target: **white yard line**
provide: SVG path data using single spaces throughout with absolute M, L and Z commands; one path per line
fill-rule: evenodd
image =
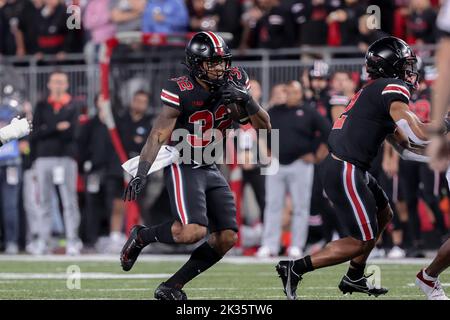
M 163 279 L 167 278 L 171 276 L 171 274 L 163 274 L 165 273 L 157 274 L 125 274 L 103 273 L 98 273 L 80 272 L 80 278 L 83 279 L 100 280 L 123 279 Z M 57 280 L 66 280 L 69 276 L 73 278 L 73 274 L 61 273 L 0 273 L 0 279 L 5 280 L 30 280 L 34 279 Z
M 0 255 L 0 262 L 114 262 L 119 263 L 119 255 L 102 255 L 84 255 L 76 256 L 54 255 L 43 255 L 39 256 L 25 255 Z M 260 258 L 245 256 L 226 256 L 222 261 L 222 262 L 234 264 L 275 264 L 282 259 L 287 259 L 287 257 L 279 257 L 259 259 Z M 184 262 L 189 259 L 189 255 L 160 255 L 144 254 L 139 257 L 139 262 Z M 428 265 L 433 259 L 425 258 L 405 258 L 403 259 L 375 259 L 369 260 L 368 264 L 401 264 Z
M 66 293 L 70 291 L 77 295 L 81 293 L 92 292 L 153 292 L 153 288 L 88 288 L 86 289 L 82 288 L 77 290 L 61 289 L 54 289 L 50 291 L 54 293 L 62 292 Z M 242 290 L 242 288 L 227 287 L 219 288 L 202 287 L 200 288 L 196 288 L 188 289 L 191 299 L 198 300 L 228 299 L 227 297 L 219 296 L 196 296 L 195 293 L 221 290 L 219 291 L 235 291 Z M 337 295 L 299 295 L 299 299 L 312 300 L 321 299 L 330 299 L 347 300 L 347 296 Z M 66 279 L 60 274 L 26 274 L 31 277 L 19 278 L 24 280 L 33 279 Z M 390 300 L 418 298 L 424 298 L 423 294 L 403 294 L 401 295 L 389 296 Z M 9 292 L 14 293 L 26 292 L 29 293 L 35 291 L 31 289 L 24 289 L 12 288 L 10 289 L 0 289 L 0 292 L 5 293 Z M 114 274 L 107 274 L 91 273 L 87 279 L 95 279 L 96 275 L 101 277 L 98 279 L 108 279 L 109 276 L 117 276 Z M 323 287 L 306 287 L 302 289 L 315 290 L 329 290 L 338 289 L 335 287 L 325 286 Z M 257 300 L 272 299 L 285 299 L 283 294 L 278 295 L 269 295 Z M 281 291 L 281 287 L 263 287 L 255 289 L 257 290 L 272 291 L 270 290 Z M 233 295 L 233 300 L 248 300 L 248 295 L 242 294 L 244 295 Z M 153 276 L 160 276 L 164 274 L 153 274 L 151 275 L 136 275 L 138 276 L 151 276 L 148 278 L 156 278 Z M 409 282 L 406 286 L 402 286 L 402 288 L 411 288 L 415 285 Z M 81 298 L 82 300 L 97 300 L 98 298 L 89 297 Z M 443 283 L 442 286 L 450 286 L 450 283 Z M 112 300 L 115 298 L 107 298 L 103 297 L 101 299 Z M 20 276 L 23 274 L 15 274 L 14 275 Z M 67 297 L 67 299 L 74 299 L 71 297 Z M 134 275 L 130 275 L 127 277 L 134 276 Z
M 450 287 L 450 283 L 441 283 L 441 286 L 446 287 Z M 415 287 L 415 284 L 413 283 L 409 283 L 408 282 L 407 287 Z

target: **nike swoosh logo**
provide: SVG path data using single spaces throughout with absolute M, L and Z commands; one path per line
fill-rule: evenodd
M 356 288 L 362 290 L 371 290 L 369 289 L 365 286 L 358 285 L 347 281 L 345 279 L 344 282 L 345 283 L 354 288 Z

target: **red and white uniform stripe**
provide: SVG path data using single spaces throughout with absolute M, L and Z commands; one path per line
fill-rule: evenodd
M 355 166 L 352 164 L 344 161 L 343 182 L 344 186 L 347 197 L 352 207 L 354 215 L 360 229 L 363 238 L 361 239 L 365 242 L 374 238 L 374 234 L 372 229 L 370 223 L 366 209 L 359 195 L 356 187 L 355 178 Z
M 180 106 L 180 101 L 179 96 L 164 89 L 161 92 L 161 100 L 170 104 L 177 105 L 175 106 Z
M 246 89 L 248 90 L 252 89 L 251 88 L 250 80 L 248 78 L 245 83 Z
M 409 90 L 405 87 L 401 85 L 395 84 L 389 84 L 383 89 L 382 94 L 382 95 L 391 93 L 400 94 L 404 96 L 409 100 L 410 98 L 410 94 Z
M 220 56 L 223 56 L 224 54 L 224 50 L 221 42 L 217 36 L 212 32 L 208 31 L 206 31 L 202 33 L 204 33 L 209 37 L 214 45 L 214 49 L 216 54 Z
M 176 209 L 182 223 L 183 224 L 188 224 L 189 222 L 188 215 L 185 204 L 184 197 L 183 180 L 179 164 L 175 163 L 171 165 L 171 173 L 174 190 L 175 200 Z

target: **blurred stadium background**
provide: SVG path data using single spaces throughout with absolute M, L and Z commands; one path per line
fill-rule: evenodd
M 0 267 L 0 298 L 145 298 L 148 285 L 158 284 L 161 279 L 141 281 L 134 279 L 103 281 L 119 274 L 118 254 L 131 226 L 136 223 L 153 224 L 163 222 L 169 215 L 168 198 L 161 175 L 154 174 L 142 200 L 126 206 L 120 199 L 121 187 L 128 177 L 123 176 L 119 163 L 138 154 L 161 106 L 159 95 L 163 81 L 183 72 L 184 46 L 193 32 L 207 30 L 218 32 L 233 48 L 233 64 L 245 67 L 252 81 L 253 94 L 266 109 L 285 102 L 285 83 L 296 79 L 303 84 L 304 103 L 313 103 L 331 122 L 330 109 L 342 107 L 366 80 L 363 68 L 365 50 L 371 42 L 386 35 L 393 35 L 406 40 L 421 58 L 423 82 L 420 106 L 413 106 L 425 122 L 429 116 L 430 98 L 429 91 L 436 76 L 433 60 L 438 34 L 434 25 L 440 1 L 426 0 L 310 0 L 66 0 L 0 0 L 0 126 L 18 114 L 32 119 L 37 103 L 47 101 L 49 76 L 56 71 L 66 74 L 71 102 L 77 111 L 76 129 L 69 142 L 75 151 L 67 155 L 78 165 L 76 195 L 80 217 L 68 217 L 59 182 L 54 180 L 45 187 L 51 190 L 51 218 L 43 221 L 40 196 L 43 185 L 39 184 L 36 161 L 41 155 L 34 149 L 39 141 L 24 139 L 0 153 L 1 192 Z M 396 188 L 389 195 L 401 218 L 389 228 L 372 256 L 374 263 L 382 267 L 384 283 L 396 288 L 388 298 L 421 298 L 418 292 L 410 286 L 418 269 L 437 249 L 450 226 L 450 207 L 448 187 L 443 173 L 433 173 L 432 197 L 422 178 L 410 180 L 410 164 L 389 165 L 388 152 L 381 152 L 373 173 L 390 185 L 399 186 L 403 195 L 399 197 Z M 261 249 L 265 193 L 262 179 L 255 188 L 247 177 L 260 168 L 232 165 L 221 168 L 229 180 L 237 200 L 241 239 L 232 254 L 235 258 L 209 271 L 186 290 L 196 290 L 192 298 L 220 298 L 207 290 L 206 280 L 213 278 L 224 291 L 224 298 L 282 298 L 270 256 L 285 255 L 290 245 L 291 194 L 286 195 L 280 251 L 269 253 Z M 193 246 L 168 246 L 157 244 L 150 246 L 133 274 L 171 273 L 182 261 L 177 254 L 189 253 Z M 319 205 L 310 211 L 308 245 L 303 252 L 312 252 L 339 235 Z M 338 298 L 335 275 L 344 271 L 340 266 L 317 274 L 305 283 L 307 298 Z M 65 292 L 65 280 L 41 281 L 57 274 L 64 275 L 69 264 L 79 265 L 82 272 L 93 273 L 92 278 L 82 282 L 87 291 Z M 371 4 L 381 7 L 381 29 L 368 29 L 368 9 Z M 258 270 L 249 278 L 236 277 L 230 289 L 228 276 L 247 273 L 247 263 L 256 263 Z M 36 227 L 49 221 L 50 237 L 44 238 Z M 67 22 L 72 16 L 80 21 L 80 28 L 69 29 Z M 443 275 L 444 286 L 450 285 L 449 272 Z M 314 80 L 323 80 L 324 87 L 315 87 Z M 256 283 L 267 290 L 253 290 Z M 413 190 L 403 187 L 415 183 Z

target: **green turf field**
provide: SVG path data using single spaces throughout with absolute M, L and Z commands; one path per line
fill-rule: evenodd
M 0 261 L 0 299 L 152 299 L 154 288 L 181 265 L 186 257 L 173 261 L 158 257 L 138 262 L 130 273 L 122 272 L 118 260 L 98 258 L 94 261 L 63 260 L 47 261 L 30 259 L 12 260 L 2 257 Z M 280 281 L 274 270 L 274 261 L 262 263 L 237 259 L 221 263 L 196 279 L 184 288 L 190 299 L 284 299 Z M 318 270 L 306 276 L 298 291 L 299 299 L 422 299 L 425 298 L 413 284 L 416 272 L 428 261 L 414 261 L 410 264 L 382 264 L 375 261 L 370 265 L 375 265 L 381 269 L 381 284 L 391 289 L 388 295 L 376 298 L 358 294 L 343 296 L 336 287 L 346 269 L 344 265 Z M 67 278 L 67 269 L 70 265 L 81 270 L 81 280 L 77 282 L 77 276 Z M 450 292 L 450 270 L 440 277 L 447 292 Z M 79 282 L 81 289 L 68 289 L 68 287 L 76 287 Z

